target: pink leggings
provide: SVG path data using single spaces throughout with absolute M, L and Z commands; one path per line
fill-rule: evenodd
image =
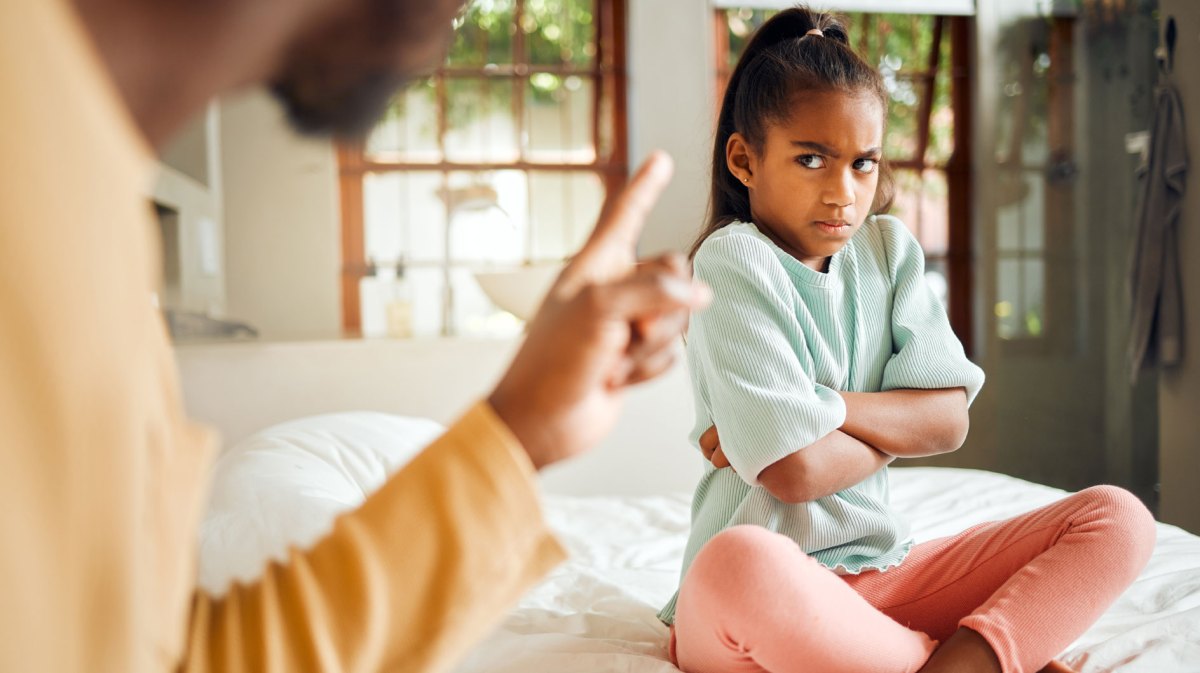
M 756 526 L 735 526 L 715 536 L 697 555 L 682 584 L 672 634 L 672 658 L 687 673 L 816 671 L 823 673 L 907 673 L 919 670 L 938 645 L 962 626 L 980 633 L 995 651 L 1005 673 L 1031 673 L 1040 669 L 1084 632 L 1135 579 L 1152 553 L 1156 533 L 1153 517 L 1129 491 L 1101 485 L 1073 494 L 1062 500 L 1008 520 L 977 525 L 957 535 L 919 544 L 900 566 L 884 571 L 839 577 L 803 553 L 791 539 Z

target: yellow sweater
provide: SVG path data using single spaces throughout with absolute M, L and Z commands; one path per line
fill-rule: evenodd
M 155 231 L 143 193 L 151 174 L 151 158 L 71 9 L 58 0 L 0 1 L 0 535 L 0 671 L 53 672 L 265 671 L 439 671 L 492 624 L 518 596 L 564 556 L 541 519 L 531 467 L 519 444 L 486 404 L 479 404 L 355 512 L 340 519 L 327 539 L 267 570 L 259 583 L 237 587 L 220 600 L 196 592 L 194 582 L 198 524 L 214 451 L 212 434 L 184 418 L 170 347 L 151 298 L 160 278 Z

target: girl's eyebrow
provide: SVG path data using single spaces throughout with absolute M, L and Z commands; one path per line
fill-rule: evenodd
M 821 143 L 813 141 L 794 140 L 790 142 L 793 147 L 811 150 L 834 158 L 840 158 L 841 154 L 831 147 Z M 882 148 L 877 146 L 860 151 L 857 156 L 870 156 L 877 155 L 882 153 Z

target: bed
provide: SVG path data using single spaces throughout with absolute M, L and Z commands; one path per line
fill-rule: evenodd
M 570 552 L 570 559 L 524 596 L 492 634 L 466 655 L 457 668 L 458 673 L 588 673 L 604 671 L 647 673 L 676 671 L 666 657 L 666 630 L 654 614 L 674 590 L 689 524 L 689 487 L 699 473 L 698 457 L 677 444 L 691 422 L 686 377 L 677 370 L 671 375 L 636 392 L 612 437 L 592 456 L 545 476 L 544 508 L 548 520 Z M 355 411 L 307 417 L 241 436 L 218 460 L 210 506 L 201 531 L 200 585 L 218 594 L 234 579 L 254 579 L 267 558 L 281 558 L 289 544 L 308 545 L 322 535 L 339 512 L 355 507 L 393 471 L 399 469 L 454 416 L 450 412 L 435 420 L 374 411 Z M 1200 537 L 1161 523 L 1155 553 L 1136 583 L 1060 657 L 1083 673 L 1200 673 Z M 910 517 L 918 541 L 954 533 L 974 523 L 1010 516 L 1060 498 L 1064 491 L 994 473 L 971 470 L 902 467 L 892 469 L 893 502 Z M 279 380 L 297 376 L 297 362 L 272 362 L 256 374 L 262 356 L 236 351 L 232 366 L 220 363 L 229 353 L 185 353 L 182 367 L 188 395 L 219 395 L 220 403 L 206 396 L 201 411 L 231 435 L 254 425 L 254 419 L 234 420 L 255 397 L 280 417 L 305 406 L 287 398 L 288 391 L 304 390 L 303 381 Z M 631 456 L 651 452 L 663 462 L 650 479 L 620 468 Z M 349 408 L 381 407 L 325 385 L 326 403 Z M 473 380 L 486 383 L 495 372 L 478 372 L 455 380 L 470 389 Z M 321 351 L 320 367 L 337 367 L 338 347 Z M 228 389 L 213 389 L 224 366 L 234 367 Z M 447 353 L 448 361 L 461 362 L 461 354 Z M 438 367 L 424 353 L 422 366 Z M 197 370 L 209 378 L 197 385 Z
M 665 672 L 678 670 L 666 661 L 666 630 L 655 618 L 655 612 L 674 590 L 688 527 L 688 494 L 665 496 L 589 497 L 549 496 L 546 505 L 550 521 L 570 550 L 572 558 L 523 599 L 496 632 L 477 648 L 458 669 L 464 673 L 512 673 L 538 671 L 589 673 L 598 671 Z M 1156 553 L 1136 583 L 1061 657 L 1083 673 L 1156 673 L 1200 671 L 1200 538 L 1160 523 Z M 988 472 L 939 468 L 899 468 L 893 470 L 894 503 L 912 516 L 915 534 L 920 541 L 956 532 L 976 522 L 1006 517 L 1059 498 L 1063 491 Z

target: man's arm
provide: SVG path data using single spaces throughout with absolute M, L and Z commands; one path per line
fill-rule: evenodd
M 969 418 L 966 392 L 962 387 L 930 390 L 901 389 L 875 393 L 840 393 L 846 403 L 847 417 L 840 430 L 886 454 L 897 457 L 919 457 L 951 452 L 962 446 L 969 428 Z
M 331 534 L 309 551 L 294 550 L 286 563 L 272 563 L 257 583 L 235 586 L 221 599 L 198 593 L 194 599 L 185 671 L 219 673 L 338 671 L 445 671 L 474 642 L 481 638 L 519 597 L 564 556 L 543 521 L 537 500 L 533 466 L 521 447 L 486 403 L 480 403 L 366 501 L 362 508 L 338 518 Z
M 655 376 L 669 366 L 680 319 L 707 302 L 708 290 L 691 282 L 686 264 L 676 255 L 635 266 L 634 249 L 643 219 L 670 175 L 669 159 L 655 154 L 626 188 L 605 209 L 591 238 L 552 287 L 510 368 L 485 403 L 478 404 L 437 441 L 396 474 L 358 510 L 339 518 L 330 535 L 308 551 L 293 551 L 286 563 L 270 565 L 258 583 L 235 587 L 222 599 L 197 594 L 192 609 L 185 671 L 235 673 L 254 671 L 444 671 L 492 626 L 526 589 L 564 556 L 540 516 L 534 470 L 585 451 L 608 432 L 618 415 L 626 386 Z

